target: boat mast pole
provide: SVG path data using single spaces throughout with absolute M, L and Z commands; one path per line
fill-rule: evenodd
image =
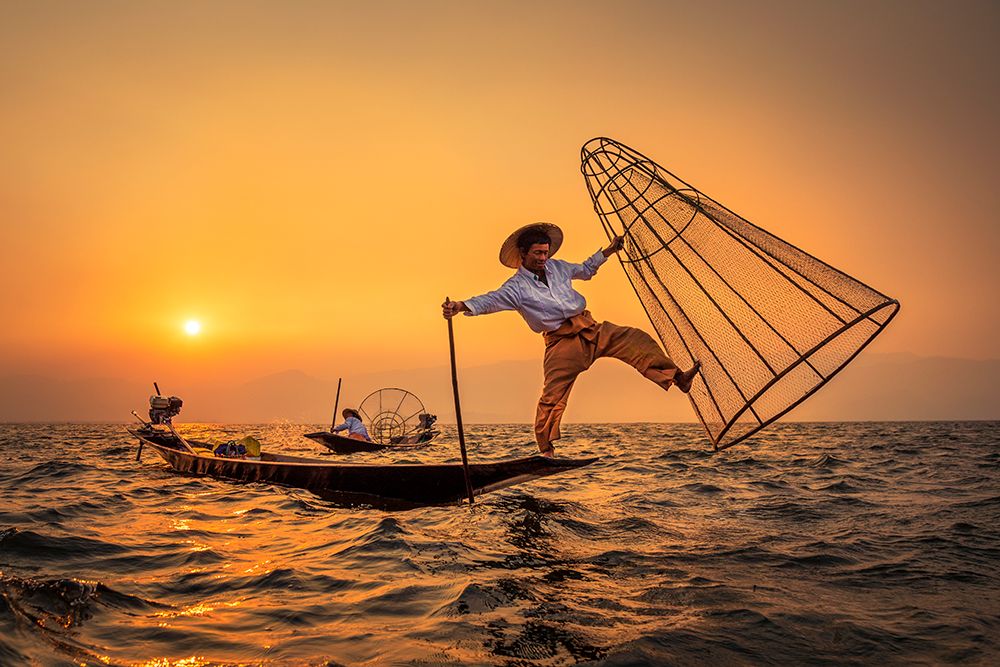
M 338 378 L 338 385 L 336 395 L 335 403 L 330 430 L 331 434 L 333 432 L 336 425 L 337 417 L 337 412 L 339 405 L 339 397 L 340 395 L 342 378 Z
M 474 504 L 474 496 L 469 471 L 460 404 L 457 374 L 455 347 L 452 318 L 447 318 L 450 351 L 451 371 L 454 398 L 455 402 L 456 421 L 459 439 L 462 461 L 467 493 L 470 507 Z M 446 297 L 446 303 L 450 303 L 450 299 Z

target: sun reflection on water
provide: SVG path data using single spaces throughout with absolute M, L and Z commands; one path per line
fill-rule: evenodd
M 155 658 L 143 663 L 140 663 L 140 667 L 202 667 L 210 664 L 210 661 L 201 656 L 191 656 L 191 657 L 175 660 L 168 658 Z

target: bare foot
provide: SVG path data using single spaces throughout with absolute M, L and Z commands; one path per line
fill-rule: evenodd
M 683 393 L 687 393 L 690 391 L 693 380 L 700 370 L 701 364 L 700 360 L 695 360 L 694 364 L 692 368 L 679 374 L 675 382 L 677 386 Z
M 555 452 L 554 448 L 550 448 L 550 449 L 543 451 L 540 452 L 540 456 L 546 457 L 549 458 L 554 458 L 555 456 Z

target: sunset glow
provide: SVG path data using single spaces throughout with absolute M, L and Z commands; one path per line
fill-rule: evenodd
M 0 369 L 4 374 L 72 378 L 115 377 L 141 382 L 167 368 L 193 387 L 224 378 L 237 384 L 293 369 L 331 383 L 350 374 L 388 373 L 404 385 L 410 370 L 448 365 L 448 345 L 438 304 L 495 289 L 511 274 L 496 259 L 500 243 L 515 228 L 537 219 L 558 223 L 567 233 L 558 258 L 581 261 L 606 242 L 580 172 L 580 146 L 602 134 L 636 147 L 745 218 L 906 304 L 893 328 L 870 352 L 987 359 L 999 356 L 1000 301 L 982 298 L 982 287 L 995 283 L 996 137 L 992 62 L 967 44 L 992 45 L 985 20 L 955 28 L 947 7 L 928 7 L 926 21 L 894 25 L 886 16 L 862 21 L 845 11 L 836 33 L 827 29 L 835 6 L 790 3 L 781 10 L 732 3 L 694 15 L 655 2 L 625 10 L 598 3 L 555 6 L 388 2 L 369 6 L 340 3 L 192 5 L 188 14 L 159 4 L 127 3 L 65 13 L 27 2 L 7 11 L 0 33 L 10 67 L 0 75 L 9 103 L 0 107 L 2 233 L 0 253 L 1 298 Z M 540 359 L 541 342 L 515 314 L 455 321 L 461 368 Z M 613 263 L 581 288 L 596 318 L 649 328 L 648 319 L 621 268 Z M 174 315 L 194 307 L 212 312 L 211 345 L 177 345 L 177 339 L 207 339 Z M 670 24 L 670 66 L 649 67 L 664 60 L 663 26 Z M 624 368 L 620 385 L 638 390 L 643 380 Z M 926 105 L 927 90 L 943 90 L 949 104 Z M 529 422 L 537 385 L 524 391 Z M 747 28 L 769 24 L 778 42 Z M 652 410 L 663 398 L 651 392 L 643 402 Z M 579 390 L 599 389 L 584 377 Z
M 432 0 L 12 1 L 0 13 L 0 623 L 0 664 L 170 667 L 418 664 L 504 666 L 667 664 L 1000 664 L 1000 531 L 995 530 L 1000 472 L 1000 0 L 710 0 Z

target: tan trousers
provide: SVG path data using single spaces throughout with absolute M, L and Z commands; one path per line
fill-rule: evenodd
M 552 442 L 560 438 L 560 424 L 572 388 L 578 375 L 589 368 L 600 357 L 613 357 L 631 365 L 643 375 L 666 390 L 672 385 L 679 368 L 664 354 L 659 345 L 650 335 L 636 328 L 619 326 L 609 322 L 597 323 L 586 310 L 568 321 L 554 331 L 545 333 L 544 386 L 537 408 L 535 426 L 536 440 L 541 454 L 553 451 Z

